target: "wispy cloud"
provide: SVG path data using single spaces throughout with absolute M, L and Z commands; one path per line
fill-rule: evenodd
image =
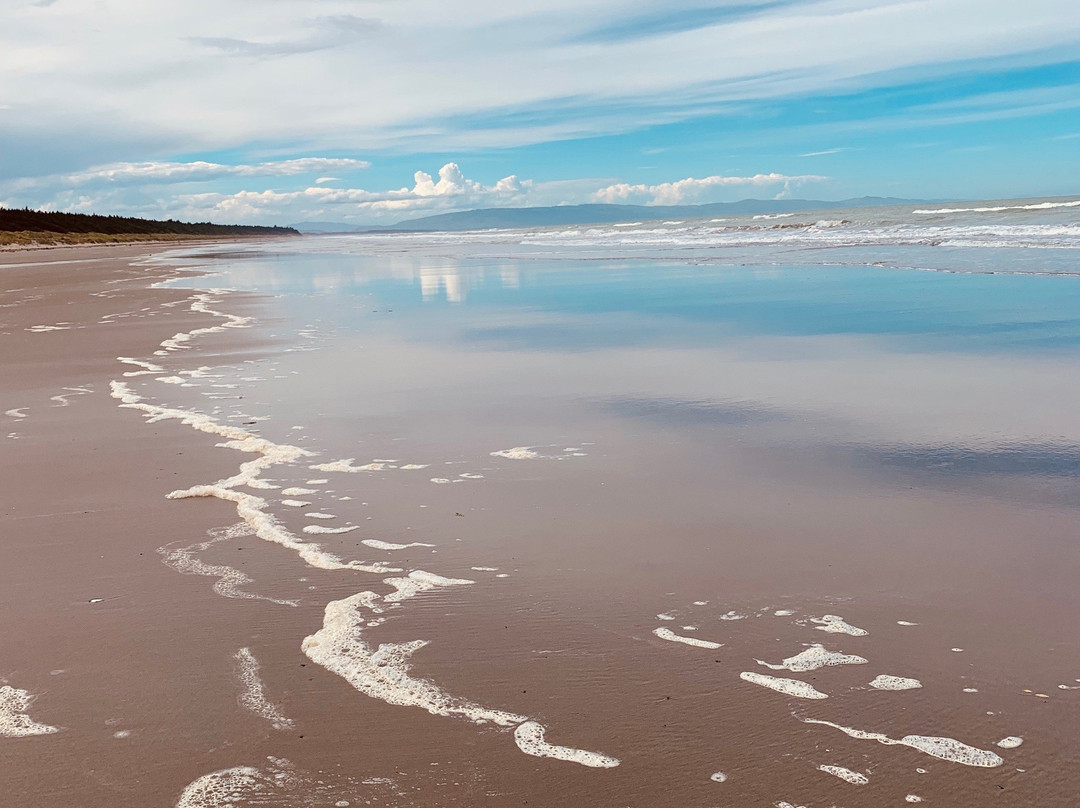
M 835 148 L 819 151 L 809 152 L 798 155 L 804 158 L 838 154 L 849 150 L 841 147 L 842 148 Z
M 268 58 L 316 52 L 344 46 L 366 38 L 383 27 L 380 20 L 346 15 L 317 17 L 307 24 L 314 31 L 306 37 L 261 41 L 238 38 L 193 36 L 188 38 L 191 42 L 235 56 L 258 58 Z
M 651 185 L 618 183 L 600 189 L 593 194 L 593 201 L 608 203 L 625 203 L 634 202 L 657 205 L 669 205 L 699 202 L 715 191 L 725 189 L 744 189 L 767 190 L 779 197 L 785 196 L 805 183 L 826 181 L 827 177 L 812 175 L 792 176 L 776 173 L 747 176 L 725 176 L 717 175 L 700 178 L 689 178 Z
M 138 185 L 157 183 L 180 183 L 209 181 L 229 177 L 253 177 L 294 176 L 331 170 L 356 170 L 369 168 L 370 162 L 347 158 L 304 157 L 300 158 L 251 164 L 230 165 L 203 161 L 118 163 L 95 167 L 79 172 L 16 180 L 1 185 L 13 190 L 25 190 L 42 187 L 77 187 L 99 184 Z

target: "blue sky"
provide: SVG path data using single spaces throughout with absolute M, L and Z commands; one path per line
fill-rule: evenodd
M 1070 0 L 742 0 L 725 2 L 598 0 L 455 0 L 157 0 L 11 0 L 0 7 L 0 205 L 228 221 L 285 223 L 312 219 L 370 224 L 471 207 L 617 202 L 665 204 L 786 196 L 831 199 L 870 195 L 928 198 L 995 198 L 1080 194 L 1080 4 Z

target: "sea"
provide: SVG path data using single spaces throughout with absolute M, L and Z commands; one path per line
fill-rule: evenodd
M 158 255 L 210 324 L 119 361 L 112 394 L 133 420 L 176 421 L 235 461 L 234 476 L 188 481 L 167 495 L 182 509 L 209 497 L 236 511 L 227 524 L 159 548 L 160 560 L 191 580 L 191 630 L 197 637 L 201 610 L 243 612 L 255 627 L 235 653 L 236 722 L 249 726 L 200 778 L 178 788 L 170 803 L 185 808 L 232 805 L 753 806 L 1071 806 L 1080 785 L 1080 198 L 907 205 L 750 216 L 450 233 L 373 233 L 189 247 Z M 229 548 L 245 547 L 243 569 Z

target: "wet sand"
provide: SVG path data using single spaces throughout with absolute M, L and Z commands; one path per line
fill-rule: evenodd
M 131 266 L 146 250 L 98 248 L 0 256 L 1 411 L 4 416 L 0 678 L 35 697 L 27 715 L 55 732 L 0 739 L 0 782 L 12 804 L 31 806 L 384 805 L 900 805 L 912 794 L 934 805 L 1069 805 L 1076 788 L 1078 691 L 1065 690 L 1080 676 L 1075 511 L 1059 490 L 1006 481 L 970 496 L 953 486 L 905 485 L 901 471 L 865 473 L 857 456 L 829 463 L 816 453 L 739 450 L 708 423 L 614 432 L 608 422 L 572 424 L 578 435 L 604 431 L 603 448 L 498 451 L 517 444 L 473 446 L 465 477 L 421 441 L 408 445 L 426 469 L 341 470 L 396 455 L 399 446 L 369 434 L 354 463 L 312 469 L 342 456 L 328 450 L 261 471 L 281 489 L 229 488 L 269 499 L 278 525 L 342 558 L 399 567 L 388 573 L 305 565 L 296 551 L 237 529 L 237 504 L 214 496 L 168 500 L 170 492 L 231 477 L 258 453 L 214 446 L 223 439 L 170 418 L 151 423 L 115 396 L 119 380 L 148 407 L 184 405 L 185 388 L 135 386 L 183 370 L 270 361 L 287 343 L 276 331 L 288 313 L 280 301 L 239 293 L 199 298 L 189 290 L 148 288 L 150 282 L 176 273 L 161 265 Z M 367 591 L 356 607 L 370 625 L 371 645 L 432 640 L 412 653 L 413 674 L 462 699 L 435 706 L 502 711 L 479 726 L 460 712 L 447 717 L 356 692 L 366 680 L 331 651 L 351 635 L 323 611 Z M 153 354 L 168 337 L 224 322 L 207 310 L 256 319 L 252 326 L 209 333 L 163 358 Z M 384 582 L 411 569 L 474 582 L 437 585 L 400 602 L 408 584 Z M 188 556 L 216 568 L 216 575 L 177 574 L 158 551 L 199 545 Z M 571 761 L 521 754 L 537 747 L 534 720 Z M 893 691 L 869 686 L 880 675 L 919 681 Z M 162 372 L 143 376 L 117 356 L 162 364 Z M 958 739 L 970 749 L 921 744 L 912 735 Z M 845 659 L 815 668 L 815 642 Z M 308 534 L 303 527 L 355 525 L 356 533 Z M 566 424 L 545 425 L 540 411 L 535 434 L 555 439 Z M 360 499 L 372 502 L 372 524 L 360 523 Z M 236 416 L 229 424 L 256 434 L 260 425 Z M 421 545 L 391 551 L 361 541 Z M 703 498 L 700 480 L 723 480 Z M 33 254 L 50 263 L 20 268 Z

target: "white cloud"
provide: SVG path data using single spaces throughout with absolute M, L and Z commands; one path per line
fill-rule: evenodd
M 437 178 L 424 171 L 415 172 L 413 185 L 394 189 L 374 190 L 357 187 L 334 187 L 326 184 L 328 177 L 300 181 L 306 183 L 290 189 L 272 188 L 173 193 L 174 189 L 161 185 L 140 186 L 117 183 L 57 188 L 34 204 L 42 209 L 79 212 L 108 211 L 117 214 L 230 223 L 288 223 L 309 220 L 373 223 L 394 222 L 415 216 L 475 208 L 539 206 L 590 202 L 664 204 L 681 204 L 739 198 L 749 193 L 783 196 L 804 183 L 824 181 L 825 177 L 811 175 L 793 176 L 767 172 L 750 176 L 716 176 L 684 179 L 654 185 L 621 183 L 602 185 L 602 180 L 580 180 L 539 182 L 510 175 L 489 184 L 467 177 L 456 162 L 448 162 L 439 169 Z M 285 165 L 296 167 L 301 160 L 259 165 L 275 165 L 276 176 L 288 175 Z M 0 198 L 0 204 L 12 207 L 22 206 L 26 201 Z M 242 173 L 251 178 L 265 172 Z
M 3 184 L 13 190 L 26 190 L 43 187 L 59 187 L 68 188 L 99 184 L 138 185 L 154 183 L 176 183 L 209 181 L 228 177 L 293 176 L 332 170 L 356 170 L 368 168 L 371 164 L 366 161 L 344 158 L 303 157 L 294 159 L 248 164 L 231 165 L 201 161 L 183 162 L 164 162 L 118 163 L 90 168 L 83 171 L 60 175 L 50 175 L 38 178 L 17 180 Z
M 438 171 L 438 181 L 424 171 L 415 172 L 413 186 L 381 191 L 372 191 L 360 188 L 333 188 L 318 184 L 292 191 L 265 190 L 261 191 L 244 190 L 233 193 L 207 193 L 179 195 L 176 202 L 189 217 L 244 221 L 276 221 L 331 217 L 351 221 L 371 221 L 394 220 L 413 214 L 475 208 L 535 204 L 534 183 L 511 175 L 489 185 L 467 178 L 456 163 L 449 162 Z
M 695 27 L 677 31 L 665 22 L 702 9 L 701 0 L 671 0 L 646 6 L 637 0 L 454 0 L 402 0 L 362 5 L 380 19 L 356 17 L 357 0 L 319 0 L 317 15 L 308 0 L 73 0 L 45 6 L 11 0 L 0 5 L 0 94 L 7 133 L 45 131 L 71 139 L 73 151 L 85 132 L 106 129 L 118 143 L 136 133 L 146 142 L 175 144 L 177 154 L 262 143 L 299 143 L 311 148 L 456 148 L 466 145 L 506 146 L 551 138 L 629 130 L 661 120 L 681 120 L 728 105 L 780 97 L 889 85 L 914 74 L 920 80 L 969 72 L 977 60 L 1007 60 L 1011 67 L 1069 61 L 1080 44 L 1080 3 L 1060 0 L 806 0 L 765 4 L 746 14 L 747 2 L 717 2 Z M 624 33 L 601 40 L 587 37 L 614 19 Z
M 766 190 L 780 197 L 789 195 L 793 190 L 806 183 L 826 181 L 826 177 L 811 175 L 790 176 L 776 173 L 747 176 L 723 176 L 717 175 L 700 178 L 689 178 L 652 185 L 619 183 L 610 185 L 595 192 L 593 196 L 593 201 L 607 203 L 640 203 L 656 205 L 690 204 L 705 201 L 712 201 L 710 197 L 719 191 L 730 189 L 743 189 Z

